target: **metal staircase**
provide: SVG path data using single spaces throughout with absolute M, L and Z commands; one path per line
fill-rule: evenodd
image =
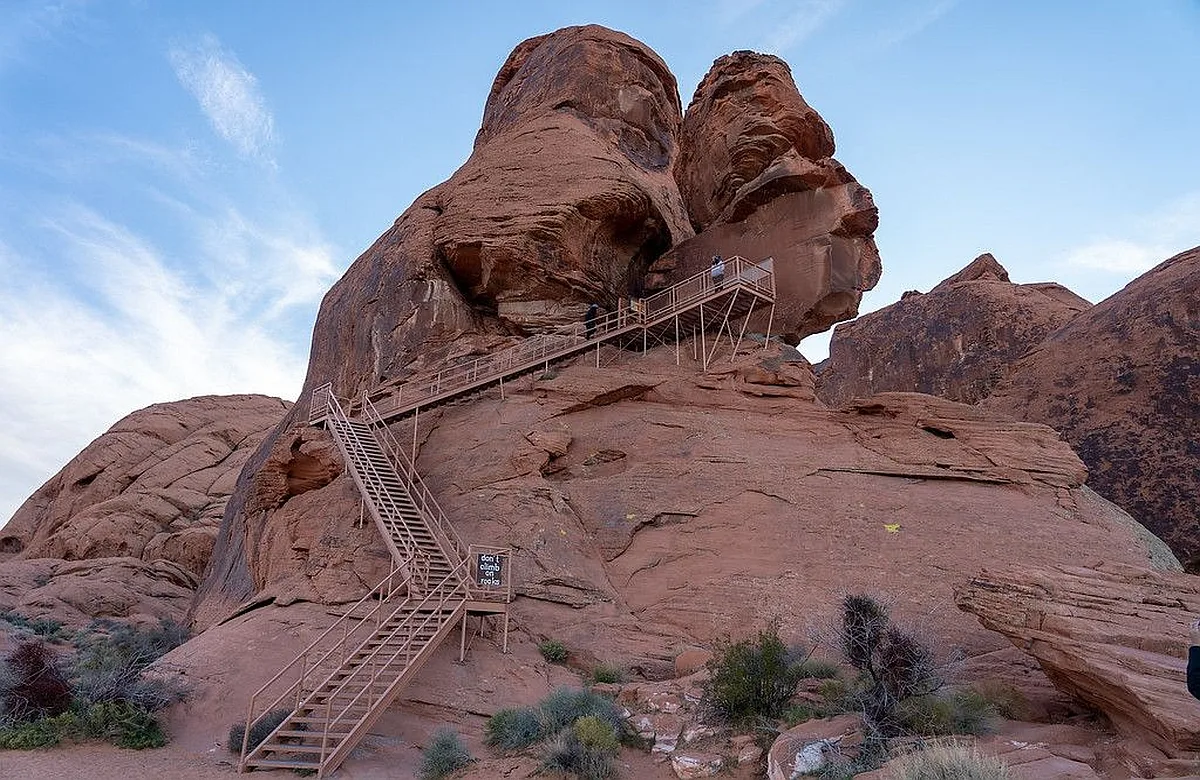
M 338 766 L 456 626 L 463 625 L 467 613 L 504 612 L 512 593 L 507 581 L 486 586 L 487 579 L 478 576 L 479 555 L 510 557 L 507 548 L 464 547 L 418 474 L 385 427 L 375 427 L 379 420 L 369 405 L 364 419 L 350 419 L 326 385 L 314 394 L 314 403 L 324 404 L 324 417 L 368 508 L 392 554 L 395 566 L 386 578 L 251 698 L 238 771 L 256 767 L 313 770 L 322 778 Z M 264 740 L 256 739 L 262 731 L 270 731 Z
M 726 278 L 715 283 L 706 271 L 591 322 L 579 323 L 527 339 L 488 357 L 421 374 L 362 394 L 349 415 L 328 384 L 314 390 L 309 423 L 327 425 L 369 512 L 391 552 L 394 566 L 384 579 L 251 697 L 238 768 L 239 773 L 258 767 L 314 771 L 320 779 L 336 769 L 452 631 L 461 625 L 460 660 L 466 648 L 466 615 L 503 615 L 507 651 L 507 605 L 511 600 L 510 549 L 463 544 L 386 423 L 411 412 L 415 416 L 420 409 L 459 399 L 556 360 L 585 352 L 606 343 L 645 350 L 650 342 L 678 344 L 687 335 L 696 336 L 706 368 L 724 332 L 736 351 L 751 315 L 760 305 L 774 312 L 775 276 L 771 258 L 756 264 L 736 256 L 725 261 Z M 741 318 L 741 329 L 735 337 L 732 324 Z M 716 326 L 712 351 L 706 339 Z

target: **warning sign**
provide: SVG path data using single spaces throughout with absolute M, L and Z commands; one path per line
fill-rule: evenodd
M 493 553 L 480 553 L 477 557 L 476 577 L 478 586 L 488 588 L 504 588 L 504 556 Z

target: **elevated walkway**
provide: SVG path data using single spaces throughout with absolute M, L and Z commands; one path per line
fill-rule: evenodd
M 775 275 L 772 257 L 755 263 L 736 255 L 725 260 L 726 273 L 721 285 L 714 284 L 708 269 L 653 295 L 631 301 L 591 323 L 579 322 L 524 339 L 513 346 L 490 355 L 428 371 L 375 387 L 351 408 L 365 408 L 367 403 L 373 404 L 382 420 L 387 422 L 487 388 L 549 364 L 609 344 L 643 351 L 653 344 L 670 343 L 693 337 L 702 340 L 701 353 L 705 370 L 723 337 L 736 348 L 754 311 L 768 312 L 768 337 L 773 317 L 775 297 Z M 312 424 L 322 423 L 323 407 L 313 407 Z M 740 328 L 735 335 L 733 326 L 740 321 Z

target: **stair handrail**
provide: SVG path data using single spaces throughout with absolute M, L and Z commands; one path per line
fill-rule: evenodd
M 405 487 L 426 524 L 438 539 L 440 548 L 450 561 L 457 562 L 467 557 L 468 548 L 450 522 L 434 496 L 417 470 L 414 462 L 408 456 L 386 424 L 372 401 L 364 395 L 363 402 L 362 419 L 376 431 L 378 438 L 397 473 L 405 483 Z
M 396 547 L 395 553 L 400 557 L 412 556 L 420 547 L 409 528 L 402 523 L 397 526 L 403 529 L 403 536 L 392 533 L 385 533 L 385 540 L 390 540 Z M 332 417 L 336 425 L 343 427 L 353 437 L 356 444 L 361 444 L 349 418 L 336 395 L 329 393 L 328 398 L 328 416 Z M 401 509 L 396 505 L 387 489 L 381 489 L 378 496 L 368 492 L 364 495 L 373 503 L 386 499 L 391 510 L 398 516 L 402 515 Z M 368 460 L 366 464 L 370 471 L 359 475 L 365 487 L 368 476 L 374 484 L 382 487 L 385 475 L 380 474 L 373 464 Z M 347 468 L 358 468 L 352 462 L 347 451 Z M 401 551 L 397 541 L 405 546 Z
M 381 616 L 385 607 L 391 606 L 393 597 L 403 589 L 407 601 L 407 586 L 416 555 L 403 562 L 393 561 L 387 575 L 327 628 L 290 662 L 252 694 L 248 707 L 239 763 L 242 768 L 249 754 L 257 745 L 249 746 L 251 728 L 263 717 L 279 707 L 286 700 L 294 700 L 297 705 L 308 695 L 304 691 L 306 681 L 311 673 L 321 669 L 321 665 L 340 651 L 345 655 L 345 646 L 368 621 L 375 619 L 375 631 L 382 623 Z M 256 715 L 255 705 L 259 697 L 298 665 L 300 669 L 296 680 Z M 343 636 L 314 660 L 308 657 L 341 627 Z M 373 608 L 359 618 L 354 618 L 355 612 L 372 599 L 377 602 Z M 317 688 L 329 677 L 327 675 L 310 687 Z M 397 575 L 401 575 L 400 581 L 396 581 Z
M 303 707 L 313 703 L 312 699 L 319 693 L 325 697 L 324 721 L 321 733 L 323 747 L 331 724 L 342 719 L 367 696 L 366 706 L 369 712 L 374 705 L 375 693 L 373 689 L 384 670 L 391 669 L 400 654 L 407 655 L 418 633 L 427 627 L 436 615 L 441 619 L 436 634 L 455 617 L 454 613 L 465 604 L 469 597 L 461 571 L 467 566 L 464 559 L 432 587 L 420 602 L 412 605 L 403 619 L 385 635 L 378 633 L 371 638 L 378 641 L 370 654 L 360 659 L 344 678 L 331 690 L 312 691 L 298 706 Z M 362 684 L 361 690 L 350 694 L 351 699 L 335 712 L 333 702 L 352 682 L 356 685 Z M 385 655 L 380 652 L 395 638 L 402 642 Z M 406 658 L 405 670 L 426 647 L 422 647 L 410 658 Z M 369 671 L 369 679 L 364 683 L 359 679 L 363 670 Z M 455 604 L 448 615 L 444 611 L 451 601 Z M 414 626 L 421 613 L 425 613 L 419 624 Z M 397 674 L 397 679 L 388 684 L 389 690 L 399 678 Z M 322 750 L 321 763 L 325 762 L 325 754 Z M 381 699 L 385 691 L 379 694 Z

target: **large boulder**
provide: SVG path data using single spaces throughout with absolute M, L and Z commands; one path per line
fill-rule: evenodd
M 1054 283 L 1012 284 L 1005 269 L 989 254 L 984 254 L 925 294 L 907 292 L 900 301 L 836 327 L 830 346 L 830 357 L 820 368 L 818 391 L 824 402 L 837 405 L 881 391 L 921 391 L 964 403 L 975 403 L 987 396 L 1017 360 L 1092 304 Z
M 1200 752 L 1200 707 L 1185 686 L 1188 625 L 1200 609 L 1200 581 L 1188 575 L 1151 570 L 1103 559 L 1084 546 L 1085 553 L 1079 563 L 1092 562 L 1090 566 L 1073 565 L 988 567 L 959 588 L 956 595 L 959 608 L 975 614 L 984 626 L 1007 636 L 1016 646 L 1033 655 L 1054 685 L 1103 712 L 1121 732 L 1149 743 L 1173 758 Z
M 236 479 L 249 456 L 291 406 L 280 399 L 254 395 L 199 397 L 177 402 L 157 404 L 128 415 L 95 440 L 23 503 L 4 530 L 0 545 L 23 559 L 46 558 L 77 560 L 118 557 L 171 561 L 198 578 L 207 566 L 217 530 Z
M 1052 426 L 1061 431 L 1089 468 L 1088 484 L 1127 511 L 1170 544 L 1191 572 L 1200 571 L 1200 409 L 1200 246 L 1172 257 L 1097 305 L 1075 317 L 1015 364 L 983 404 L 988 408 Z
M 856 314 L 862 292 L 875 286 L 882 268 L 872 236 L 879 219 L 871 194 L 834 158 L 834 139 L 829 127 L 801 96 L 785 61 L 770 55 L 741 51 L 719 58 L 697 88 L 684 119 L 675 176 L 698 236 L 680 244 L 653 265 L 649 285 L 661 286 L 704 269 L 713 254 L 742 255 L 753 261 L 774 257 L 778 295 L 774 326 L 791 343 Z

